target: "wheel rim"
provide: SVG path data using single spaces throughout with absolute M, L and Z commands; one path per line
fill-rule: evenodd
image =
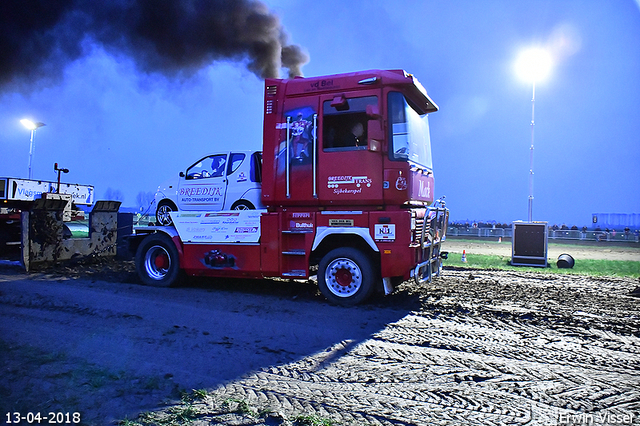
M 233 209 L 236 210 L 250 210 L 248 206 L 245 204 L 239 204 Z
M 359 266 L 355 262 L 350 259 L 344 258 L 333 259 L 327 267 L 325 274 L 325 282 L 330 292 L 339 297 L 349 297 L 354 295 L 360 290 L 362 283 L 362 273 Z
M 157 245 L 150 248 L 146 253 L 144 263 L 145 271 L 150 278 L 157 280 L 163 279 L 168 273 L 171 267 L 171 258 L 167 250 L 161 246 Z
M 163 205 L 158 208 L 157 217 L 158 222 L 163 225 L 167 225 L 172 222 L 171 221 L 170 212 L 174 211 L 167 205 Z

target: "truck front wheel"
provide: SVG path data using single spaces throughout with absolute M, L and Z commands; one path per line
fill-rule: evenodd
M 318 269 L 318 285 L 322 293 L 332 303 L 343 305 L 352 305 L 360 303 L 369 297 L 374 287 L 374 279 L 376 275 L 370 258 L 357 249 L 345 247 L 332 250 L 321 259 Z
M 178 251 L 174 243 L 168 235 L 160 233 L 148 235 L 140 244 L 137 250 L 135 260 L 136 270 L 141 280 L 145 285 L 161 287 L 170 287 L 178 284 L 180 275 L 179 260 L 179 256 Z

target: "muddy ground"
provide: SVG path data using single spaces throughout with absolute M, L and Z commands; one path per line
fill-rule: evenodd
M 640 424 L 640 299 L 629 294 L 640 285 L 636 278 L 603 278 L 447 268 L 441 278 L 420 287 L 404 283 L 391 296 L 380 297 L 358 307 L 345 308 L 328 305 L 311 284 L 270 281 L 233 281 L 191 280 L 185 287 L 170 289 L 146 287 L 138 284 L 130 262 L 107 263 L 61 268 L 27 275 L 14 266 L 0 264 L 0 422 L 15 419 L 5 413 L 60 413 L 79 413 L 83 425 L 129 424 L 222 424 L 226 425 L 287 424 L 377 424 L 387 425 L 470 424 L 497 425 Z

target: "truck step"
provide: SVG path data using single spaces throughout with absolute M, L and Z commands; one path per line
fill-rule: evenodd
M 295 250 L 291 250 L 283 251 L 282 254 L 285 255 L 290 255 L 303 256 L 306 254 L 305 250 L 301 249 L 293 249 Z

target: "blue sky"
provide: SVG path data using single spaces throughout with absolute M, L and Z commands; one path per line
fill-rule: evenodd
M 271 11 L 278 15 L 291 41 L 307 50 L 311 60 L 301 69 L 307 77 L 376 68 L 405 69 L 418 77 L 440 109 L 430 119 L 437 196 L 445 195 L 453 220 L 496 220 L 502 222 L 527 219 L 532 85 L 517 78 L 513 68 L 520 50 L 535 45 L 551 48 L 557 59 L 548 80 L 536 84 L 533 220 L 589 226 L 592 213 L 640 213 L 640 122 L 637 111 L 640 100 L 640 6 L 635 0 L 447 1 L 347 1 L 298 2 L 287 0 L 264 0 Z M 18 121 L 27 117 L 47 124 L 36 132 L 33 177 L 55 181 L 54 161 L 71 170 L 64 180 L 94 185 L 99 198 L 109 189 L 122 191 L 124 206 L 135 206 L 138 192 L 154 192 L 157 186 L 203 154 L 230 149 L 257 149 L 261 148 L 263 83 L 240 62 L 220 61 L 210 63 L 188 78 L 173 78 L 142 72 L 126 54 L 116 54 L 85 38 L 82 46 L 86 54 L 67 64 L 60 78 L 31 81 L 29 90 L 10 85 L 0 88 L 0 176 L 27 177 L 28 170 L 29 132 Z

